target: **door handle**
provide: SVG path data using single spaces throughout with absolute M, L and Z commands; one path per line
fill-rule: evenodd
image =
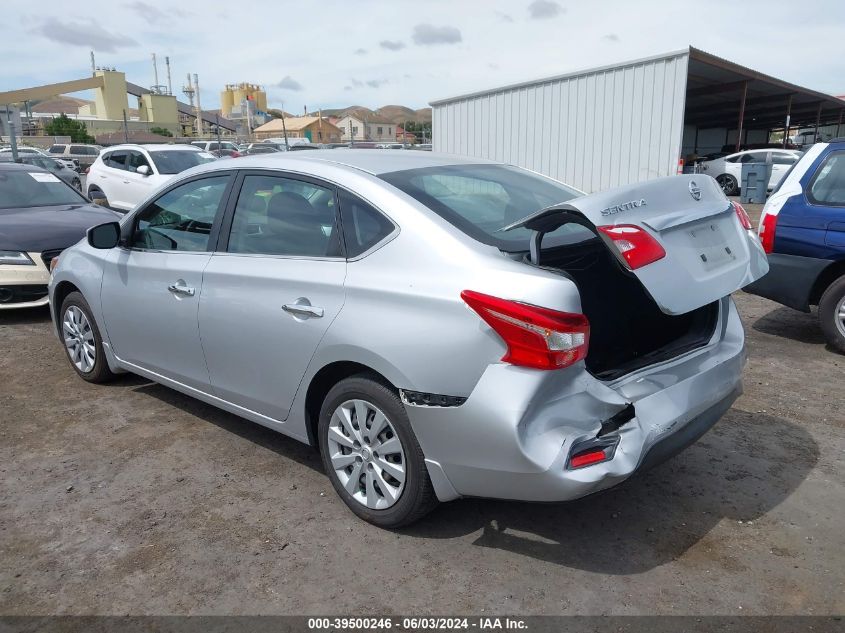
M 322 318 L 324 314 L 324 308 L 312 306 L 309 304 L 299 303 L 283 304 L 283 310 L 296 316 Z
M 168 290 L 172 293 L 177 294 L 181 294 L 187 296 L 195 296 L 195 289 L 184 285 L 176 284 L 172 284 L 168 286 Z

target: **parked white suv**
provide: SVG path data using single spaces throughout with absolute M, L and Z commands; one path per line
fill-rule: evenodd
M 112 147 L 102 151 L 90 168 L 87 179 L 87 193 L 89 197 L 115 210 L 123 212 L 129 211 L 160 186 L 170 180 L 177 174 L 192 167 L 215 160 L 214 156 L 195 147 L 186 145 L 140 145 L 129 144 Z

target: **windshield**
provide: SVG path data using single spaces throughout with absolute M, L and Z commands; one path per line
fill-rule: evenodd
M 524 170 L 504 165 L 448 165 L 428 168 L 407 170 L 383 174 L 381 178 L 419 201 L 468 235 L 479 241 L 510 252 L 528 250 L 530 230 L 522 227 L 505 233 L 498 230 L 541 209 L 575 198 L 581 193 L 560 183 Z M 595 236 L 587 229 L 577 225 L 565 225 L 545 237 L 544 246 L 554 246 Z
M 195 166 L 214 161 L 214 156 L 200 151 L 170 150 L 163 150 L 159 151 L 151 151 L 150 154 L 157 170 L 161 174 L 177 174 L 190 168 Z
M 60 180 L 55 175 L 44 172 L 34 172 L 19 170 L 1 170 L 0 175 L 0 209 L 38 207 L 55 205 L 84 204 L 88 201 L 75 190 Z

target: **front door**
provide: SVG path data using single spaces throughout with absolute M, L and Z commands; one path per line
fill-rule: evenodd
M 215 395 L 249 410 L 279 421 L 286 419 L 303 375 L 320 341 L 343 304 L 346 261 L 341 255 L 341 242 L 337 227 L 335 194 L 332 186 L 314 181 L 252 172 L 244 176 L 232 217 L 223 226 L 219 251 L 212 256 L 205 270 L 199 313 L 200 331 L 211 380 Z
M 105 268 L 101 295 L 104 319 L 109 339 L 115 353 L 121 360 L 194 388 L 207 390 L 209 381 L 199 336 L 197 314 L 202 285 L 202 275 L 211 257 L 230 179 L 229 173 L 198 178 L 169 189 L 134 215 L 123 246 L 114 250 Z

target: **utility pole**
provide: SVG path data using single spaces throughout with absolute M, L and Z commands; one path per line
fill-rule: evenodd
M 124 139 L 125 143 L 129 143 L 128 132 L 128 128 L 127 113 L 125 109 L 123 111 L 124 133 Z
M 222 148 L 220 134 L 219 117 L 217 113 L 215 113 L 215 119 L 217 130 L 216 128 L 217 138 L 217 144 L 218 150 Z
M 14 162 L 18 162 L 17 141 L 15 131 L 15 124 L 11 115 L 10 117 L 10 111 L 9 106 L 6 106 L 7 124 L 9 131 L 12 160 Z
M 201 137 L 203 133 L 202 120 L 202 112 L 200 102 L 200 90 L 198 82 L 198 76 L 195 72 L 193 75 L 194 84 L 194 88 L 196 92 L 196 106 L 197 128 L 197 134 Z

